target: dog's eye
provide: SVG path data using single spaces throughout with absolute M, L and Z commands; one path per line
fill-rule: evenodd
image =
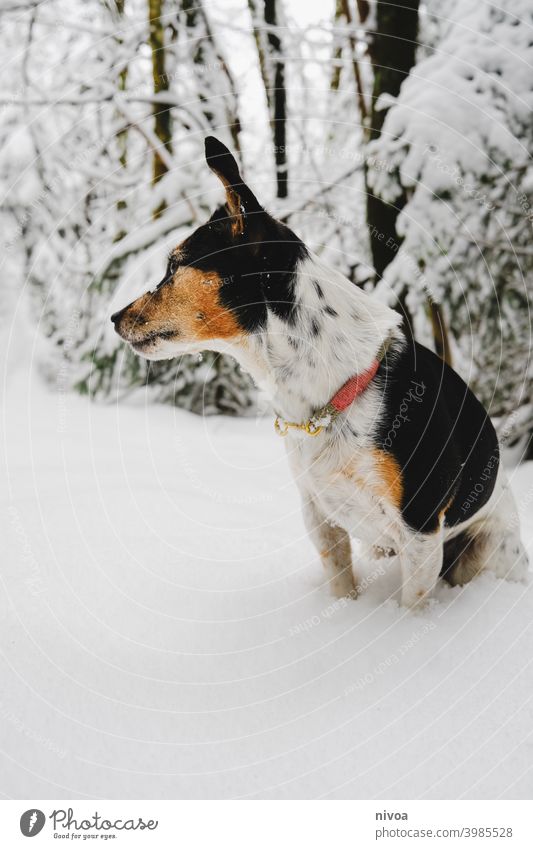
M 179 265 L 177 258 L 170 256 L 168 261 L 167 266 L 163 280 L 159 283 L 156 289 L 159 289 L 166 284 L 170 283 Z

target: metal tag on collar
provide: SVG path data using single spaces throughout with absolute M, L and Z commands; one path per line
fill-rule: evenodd
M 323 427 L 315 424 L 311 419 L 302 424 L 288 421 L 277 415 L 274 424 L 275 429 L 278 435 L 284 437 L 288 435 L 289 429 L 293 429 L 302 430 L 310 436 L 317 436 L 323 429 Z

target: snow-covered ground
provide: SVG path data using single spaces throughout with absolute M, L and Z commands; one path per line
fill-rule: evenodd
M 80 398 L 46 389 L 22 371 L 13 376 L 5 394 L 0 514 L 2 523 L 1 668 L 0 710 L 2 762 L 0 789 L 8 797 L 228 798 L 381 798 L 532 797 L 533 780 L 533 589 L 481 577 L 462 590 L 440 586 L 433 606 L 421 615 L 407 614 L 396 605 L 398 575 L 393 561 L 382 576 L 368 563 L 368 589 L 357 602 L 333 603 L 323 583 L 320 565 L 302 526 L 297 495 L 287 468 L 282 440 L 275 436 L 271 420 L 200 419 L 165 406 L 98 406 Z M 533 555 L 533 463 L 511 474 L 525 526 L 522 534 Z

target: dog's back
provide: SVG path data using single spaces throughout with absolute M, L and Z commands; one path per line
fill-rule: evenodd
M 408 344 L 389 362 L 384 361 L 378 377 L 381 381 L 384 401 L 377 439 L 378 446 L 392 454 L 402 472 L 402 515 L 407 524 L 416 531 L 430 532 L 438 528 L 440 514 L 445 513 L 445 525 L 449 527 L 460 524 L 483 507 L 492 495 L 499 467 L 499 449 L 497 436 L 488 414 L 458 374 L 430 350 L 417 342 Z
M 487 412 L 459 375 L 431 351 L 417 343 L 406 346 L 390 363 L 383 365 L 381 374 L 384 408 L 377 439 L 395 459 L 402 476 L 401 514 L 406 524 L 417 532 L 434 533 L 443 518 L 444 546 L 441 574 L 450 584 L 463 584 L 484 569 L 490 569 L 498 576 L 522 580 L 527 571 L 527 556 L 519 538 L 519 522 L 513 497 L 500 464 L 500 450 L 497 435 Z

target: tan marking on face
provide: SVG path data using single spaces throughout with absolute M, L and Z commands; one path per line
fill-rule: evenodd
M 198 269 L 184 267 L 177 270 L 171 282 L 152 293 L 147 293 L 132 303 L 123 321 L 125 330 L 130 326 L 138 336 L 161 332 L 175 332 L 177 341 L 190 342 L 206 341 L 212 339 L 230 339 L 243 335 L 243 331 L 232 312 L 220 302 L 220 291 L 224 281 L 214 272 L 205 272 Z
M 220 302 L 220 290 L 224 284 L 219 275 L 213 272 L 204 272 L 194 268 L 177 270 L 173 283 L 169 286 L 166 301 L 163 306 L 163 310 L 176 311 L 186 326 L 188 332 L 197 339 L 204 340 L 215 338 L 220 339 L 229 339 L 241 335 L 243 331 L 232 312 Z

